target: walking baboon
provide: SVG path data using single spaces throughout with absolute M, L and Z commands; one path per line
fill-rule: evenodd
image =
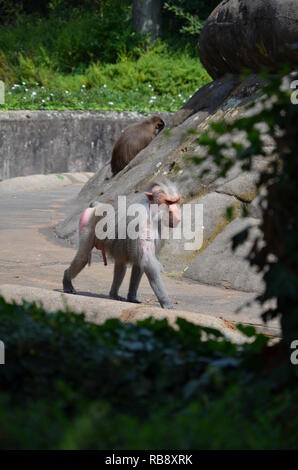
M 103 217 L 98 215 L 97 209 L 101 209 L 100 204 L 96 207 L 86 209 L 81 217 L 79 227 L 79 248 L 69 268 L 64 272 L 63 285 L 64 292 L 75 293 L 72 281 L 86 265 L 90 262 L 92 249 L 96 247 L 102 251 L 105 258 L 105 251 L 115 260 L 114 269 L 114 276 L 110 292 L 110 297 L 117 300 L 125 300 L 119 297 L 119 289 L 124 278 L 127 264 L 132 264 L 132 270 L 127 300 L 137 303 L 137 291 L 144 272 L 162 308 L 172 308 L 171 302 L 163 284 L 160 273 L 160 264 L 157 258 L 161 245 L 161 236 L 162 224 L 172 228 L 177 226 L 181 219 L 180 202 L 180 196 L 175 186 L 167 181 L 154 183 L 149 191 L 145 193 L 139 203 L 145 214 L 144 225 L 146 231 L 137 238 L 128 237 L 129 220 L 126 213 L 121 215 L 125 218 L 125 234 L 123 239 L 119 236 L 120 231 L 118 215 L 114 213 L 113 218 L 115 225 L 115 238 L 97 238 L 96 224 L 103 221 Z M 106 222 L 107 226 L 112 220 Z

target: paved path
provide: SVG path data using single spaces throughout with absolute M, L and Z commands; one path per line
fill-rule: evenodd
M 70 186 L 36 192 L 0 193 L 0 284 L 11 284 L 43 288 L 56 291 L 60 289 L 63 272 L 70 262 L 75 251 L 67 242 L 55 240 L 53 228 L 57 223 L 65 217 L 67 203 L 74 198 L 81 188 L 81 184 L 75 184 Z M 255 324 L 262 328 L 262 322 L 260 318 L 260 307 L 256 304 L 249 306 L 244 306 L 241 312 L 236 314 L 237 309 L 254 299 L 255 295 L 222 288 L 213 287 L 167 277 L 163 275 L 166 286 L 177 310 L 184 310 L 226 319 L 235 322 L 239 321 L 250 324 Z M 111 284 L 113 268 L 112 263 L 105 267 L 98 257 L 94 255 L 92 266 L 84 270 L 77 278 L 74 283 L 80 294 L 86 296 L 106 298 Z M 146 304 L 154 307 L 158 305 L 145 276 L 139 289 L 139 299 Z M 127 293 L 129 276 L 127 275 L 120 293 L 124 297 Z M 277 331 L 278 325 L 276 322 L 270 324 L 266 331 Z

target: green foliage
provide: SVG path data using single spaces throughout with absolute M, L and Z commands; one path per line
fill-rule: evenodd
M 29 58 L 19 54 L 18 59 L 18 65 L 13 70 L 13 77 L 7 78 L 6 83 L 14 79 L 14 83 L 6 88 L 6 104 L 0 109 L 99 109 L 103 110 L 107 109 L 125 111 L 177 111 L 196 89 L 209 81 L 209 77 L 197 59 L 193 59 L 185 53 L 174 55 L 163 43 L 158 43 L 143 52 L 137 61 L 128 55 L 123 54 L 115 64 L 92 63 L 81 72 L 69 75 L 54 70 L 48 65 L 45 52 L 43 65 Z M 1 68 L 1 54 L 0 57 L 0 70 L 8 76 L 11 69 L 3 57 L 3 64 Z
M 149 46 L 148 39 L 135 33 L 131 25 L 131 2 L 127 0 L 84 0 L 83 2 L 58 0 L 46 1 L 40 3 L 20 1 L 15 4 L 5 0 L 4 11 L 11 15 L 10 22 L 0 29 L 0 79 L 6 83 L 6 105 L 0 109 L 91 109 L 152 112 L 159 111 L 175 111 L 201 86 L 211 79 L 198 60 L 195 45 L 184 46 L 175 27 L 175 34 L 168 34 L 166 39 Z
M 260 206 L 262 213 L 261 236 L 257 238 L 249 255 L 249 260 L 263 275 L 266 287 L 265 292 L 257 298 L 265 307 L 264 320 L 280 316 L 285 341 L 289 343 L 298 338 L 298 192 L 297 185 L 298 171 L 297 148 L 298 108 L 291 100 L 291 90 L 285 84 L 285 80 L 292 80 L 283 73 L 276 77 L 267 77 L 268 84 L 263 91 L 263 95 L 258 98 L 257 105 L 253 102 L 249 107 L 249 114 L 232 123 L 218 122 L 211 125 L 211 131 L 201 136 L 199 143 L 207 147 L 208 151 L 219 168 L 219 172 L 222 177 L 239 161 L 244 172 L 250 170 L 255 158 L 261 155 L 267 159 L 267 165 L 261 171 L 257 186 L 259 190 L 263 189 L 260 198 Z M 234 238 L 234 248 L 247 239 L 249 228 Z M 268 154 L 266 147 L 269 138 L 275 153 Z M 236 137 L 239 132 L 245 133 L 241 143 Z M 277 300 L 276 305 L 268 308 L 267 302 Z M 223 135 L 229 136 L 229 138 L 219 139 Z
M 146 320 L 136 324 L 123 324 L 117 320 L 109 320 L 100 326 L 87 322 L 82 315 L 60 312 L 48 314 L 40 307 L 25 302 L 22 306 L 7 304 L 0 298 L 0 337 L 6 347 L 6 365 L 1 367 L 0 384 L 0 448 L 27 449 L 80 449 L 171 448 L 175 449 L 210 448 L 295 448 L 297 441 L 297 412 L 294 416 L 297 394 L 288 390 L 285 382 L 276 389 L 266 371 L 265 350 L 270 354 L 265 337 L 239 326 L 241 330 L 251 338 L 251 343 L 236 345 L 231 343 L 218 331 L 193 325 L 180 318 L 175 329 L 170 327 L 166 321 Z
M 141 47 L 144 40 L 140 38 L 132 31 L 130 17 L 130 6 L 120 0 L 110 0 L 104 2 L 102 8 L 96 11 L 82 10 L 72 10 L 69 15 L 58 15 L 54 13 L 44 19 L 35 16 L 19 15 L 16 19 L 14 24 L 1 30 L 0 37 L 0 49 L 6 54 L 13 65 L 19 65 L 19 54 L 32 59 L 36 66 L 43 65 L 48 65 L 63 72 L 72 72 L 81 67 L 88 65 L 91 61 L 116 62 L 120 53 L 134 51 Z
M 215 401 L 208 400 L 206 396 L 200 400 L 190 402 L 180 411 L 177 407 L 164 406 L 154 411 L 144 423 L 137 417 L 122 413 L 115 415 L 110 407 L 103 403 L 98 403 L 94 406 L 90 406 L 84 415 L 76 420 L 63 438 L 61 448 L 66 449 L 146 449 L 150 450 L 159 449 L 208 449 L 213 450 L 224 449 L 267 449 L 296 448 L 296 433 L 291 424 L 293 435 L 285 436 L 283 430 L 285 425 L 284 421 L 288 415 L 288 406 L 290 402 L 293 407 L 293 398 L 287 393 L 274 400 L 270 407 L 265 405 L 263 399 L 253 400 L 244 395 L 236 385 L 224 391 L 222 398 Z M 243 398 L 253 401 L 253 410 L 248 417 L 242 402 Z M 282 422 L 277 420 L 282 417 Z
M 203 22 L 198 17 L 187 12 L 180 7 L 167 2 L 164 5 L 164 7 L 167 11 L 171 12 L 175 15 L 177 19 L 179 19 L 186 23 L 180 29 L 180 33 L 186 33 L 190 35 L 195 35 L 197 38 L 203 26 Z
M 166 18 L 166 26 L 171 31 L 174 27 L 179 28 L 180 33 L 190 36 L 194 36 L 196 40 L 198 38 L 203 25 L 204 21 L 218 4 L 220 3 L 220 0 L 171 0 L 164 3 L 164 11 L 174 15 L 174 17 Z

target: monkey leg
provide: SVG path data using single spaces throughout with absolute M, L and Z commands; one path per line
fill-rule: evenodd
M 109 295 L 112 299 L 125 301 L 126 299 L 118 295 L 119 289 L 121 285 L 125 275 L 126 271 L 126 265 L 125 263 L 115 262 L 114 267 L 114 275 L 112 284 Z
M 78 275 L 87 264 L 90 259 L 91 253 L 94 246 L 94 232 L 89 227 L 84 229 L 80 232 L 79 246 L 78 250 L 69 268 L 65 270 L 63 280 L 63 289 L 65 293 L 71 293 L 75 295 L 76 291 L 73 286 L 71 281 Z
M 143 273 L 143 271 L 138 264 L 134 264 L 132 268 L 132 269 L 129 288 L 127 299 L 128 302 L 137 303 L 142 303 L 137 300 L 137 292 Z
M 152 289 L 154 292 L 162 308 L 173 309 L 173 306 L 167 293 L 162 280 L 160 273 L 160 269 L 159 264 L 156 258 L 151 258 L 151 260 L 144 263 L 144 271 L 148 279 Z

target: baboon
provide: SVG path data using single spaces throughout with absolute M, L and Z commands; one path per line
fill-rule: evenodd
M 143 149 L 147 146 L 160 131 L 164 128 L 165 124 L 163 120 L 158 116 L 154 116 L 145 120 L 140 123 L 134 124 L 126 128 L 115 144 L 112 152 L 111 167 L 113 175 L 115 175 L 119 172 Z
M 154 292 L 162 308 L 173 308 L 162 281 L 160 273 L 161 269 L 157 256 L 161 247 L 161 236 L 162 224 L 168 227 L 176 227 L 181 220 L 180 201 L 180 196 L 175 186 L 167 181 L 154 183 L 149 190 L 143 194 L 138 202 L 144 211 L 145 230 L 144 235 L 134 239 L 128 236 L 128 230 L 129 220 L 126 213 L 121 215 L 125 218 L 125 238 L 120 237 L 119 220 L 116 213 L 113 219 L 115 223 L 115 238 L 107 238 L 99 239 L 96 235 L 96 224 L 104 219 L 97 215 L 99 206 L 86 209 L 81 216 L 79 226 L 79 248 L 69 268 L 64 271 L 63 285 L 64 293 L 76 293 L 72 281 L 87 264 L 91 259 L 91 252 L 94 247 L 103 251 L 104 261 L 106 252 L 115 260 L 113 281 L 110 291 L 110 297 L 117 300 L 126 300 L 118 296 L 119 289 L 126 273 L 127 264 L 132 264 L 132 270 L 127 301 L 137 303 L 137 292 L 143 273 L 145 273 Z

